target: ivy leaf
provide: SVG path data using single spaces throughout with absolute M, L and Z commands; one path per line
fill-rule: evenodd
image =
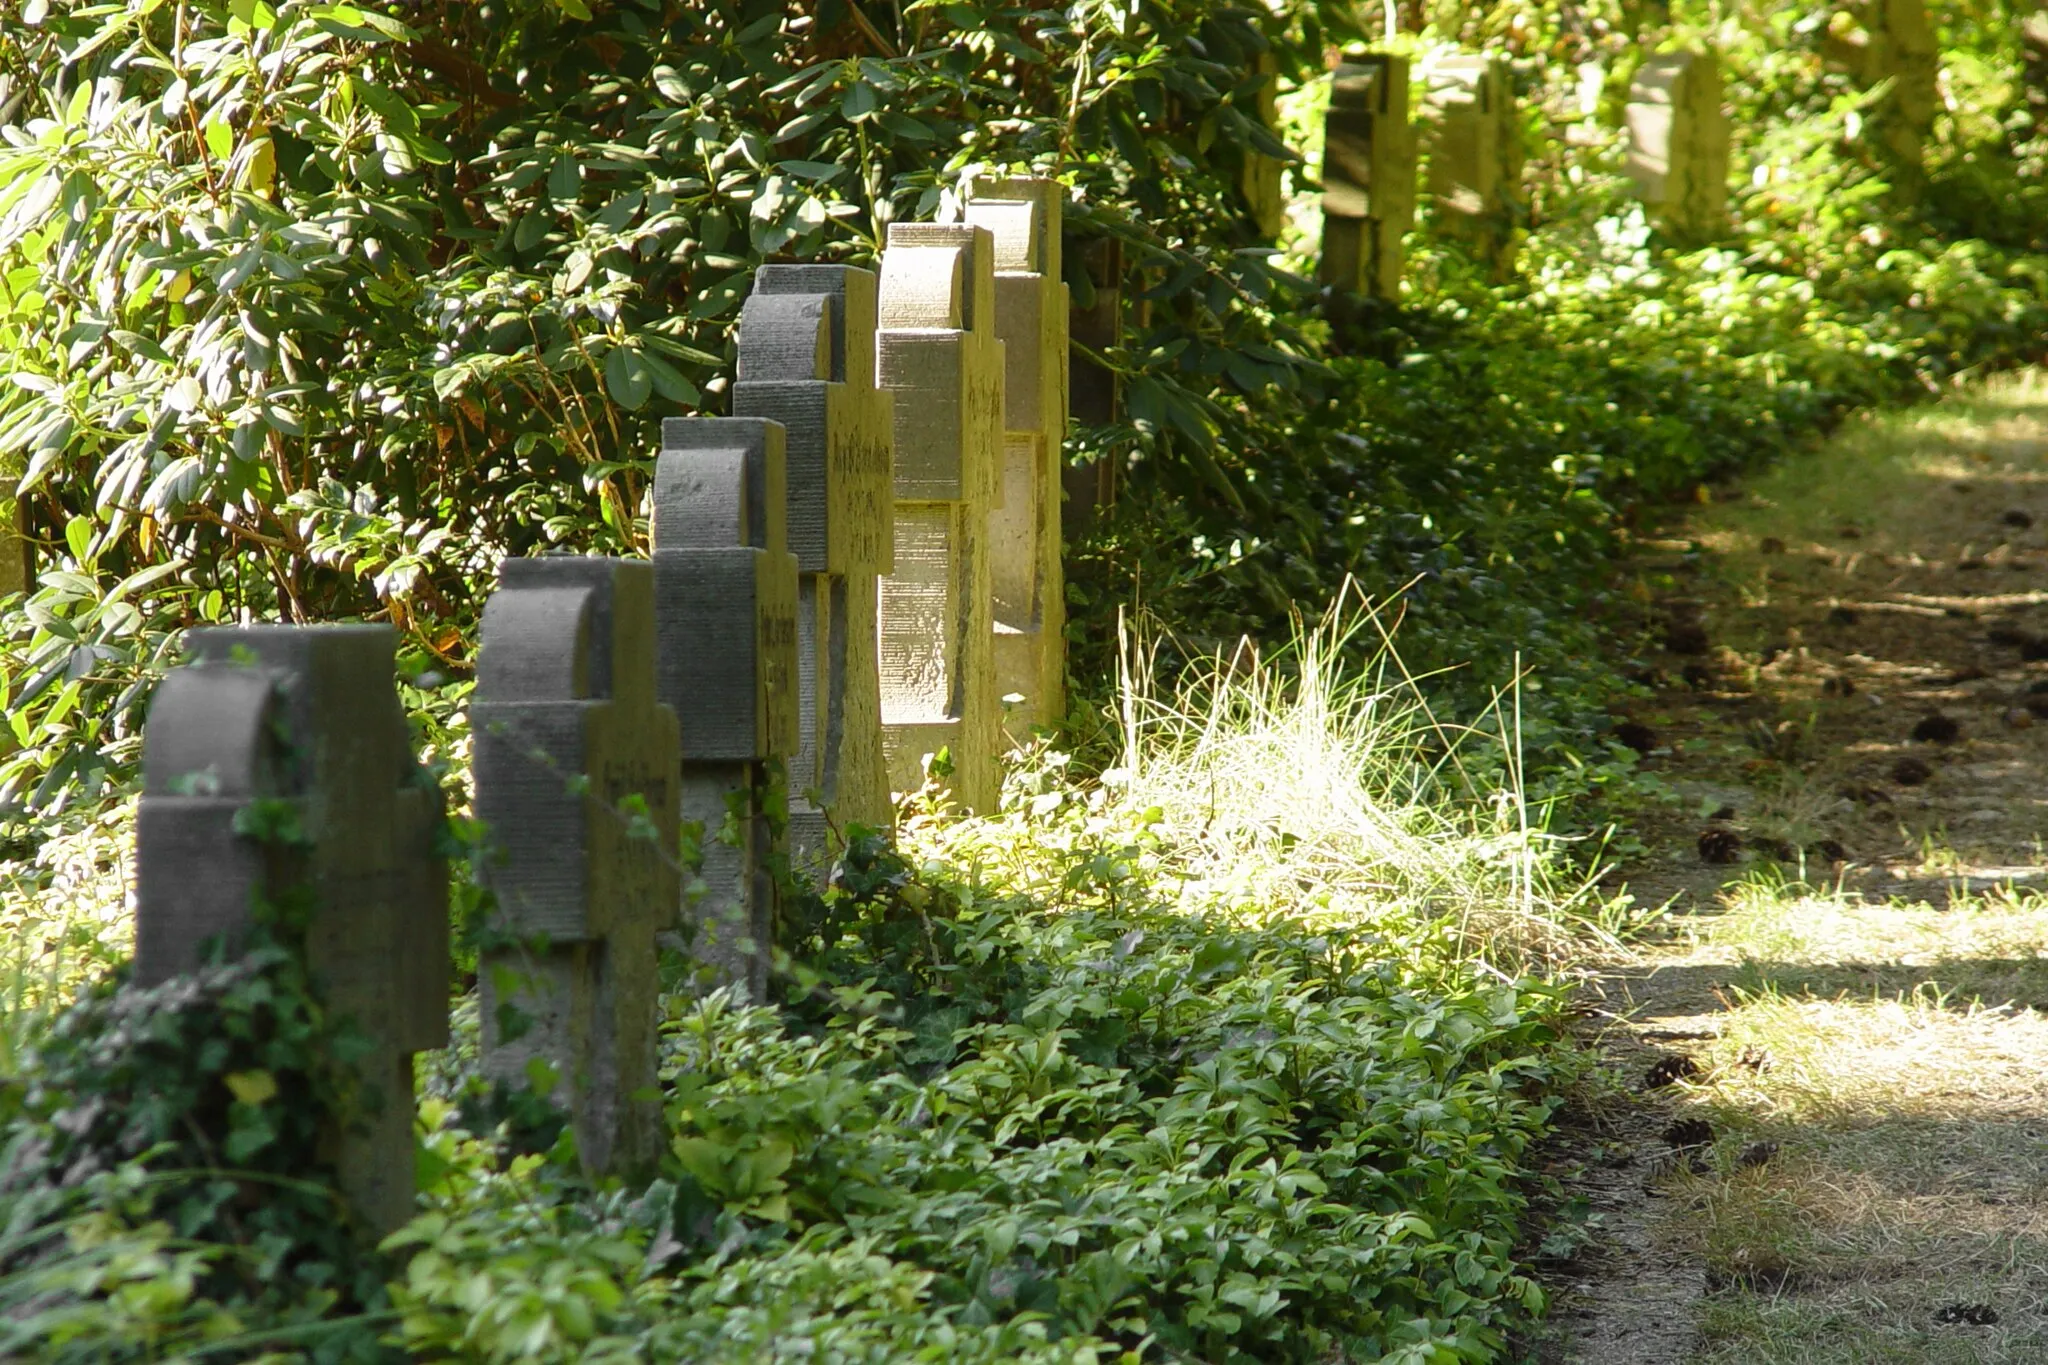
M 273 1075 L 265 1069 L 228 1073 L 222 1078 L 239 1103 L 254 1106 L 259 1106 L 276 1097 L 280 1089 Z

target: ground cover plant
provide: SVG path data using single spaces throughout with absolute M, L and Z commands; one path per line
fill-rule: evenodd
M 1304 644 L 1305 668 L 1219 664 L 1180 693 L 1133 692 L 1122 775 L 1086 782 L 1050 750 L 1016 766 L 1000 816 L 968 821 L 933 803 L 913 811 L 898 848 L 857 839 L 832 890 L 789 923 L 779 1009 L 672 995 L 662 1044 L 668 1150 L 654 1184 L 591 1188 L 546 1106 L 497 1107 L 474 1074 L 474 1007 L 458 1044 L 427 1067 L 424 1211 L 386 1246 L 389 1284 L 364 1283 L 361 1253 L 278 1229 L 307 1211 L 276 1201 L 265 1224 L 237 1224 L 239 1171 L 192 1170 L 210 1141 L 303 1156 L 303 1135 L 261 1127 L 284 1093 L 301 1094 L 297 1122 L 340 1102 L 304 1093 L 322 1074 L 297 1052 L 319 1021 L 254 1023 L 239 1051 L 177 1046 L 169 1020 L 295 999 L 287 965 L 260 959 L 188 988 L 183 1015 L 109 982 L 62 1011 L 26 1045 L 1 1196 L 14 1234 L 0 1294 L 35 1309 L 10 1322 L 10 1351 L 92 1361 L 265 1348 L 347 1360 L 404 1348 L 428 1359 L 1032 1359 L 1492 1359 L 1543 1295 L 1515 1261 L 1522 1153 L 1540 1134 L 1573 1063 L 1556 1048 L 1565 993 L 1530 970 L 1598 928 L 1572 910 L 1571 878 L 1523 825 L 1512 790 L 1484 802 L 1437 754 L 1441 732 L 1413 696 L 1330 666 L 1342 630 Z M 107 1015 L 167 1021 L 144 1046 L 158 1085 L 220 1095 L 194 1135 L 141 1133 L 107 1163 L 77 1163 L 115 1138 L 64 1120 L 106 1074 L 132 1088 L 142 1051 L 100 1029 Z M 1298 811 L 1267 838 L 1204 822 L 1209 800 L 1255 777 L 1243 754 L 1283 752 L 1316 772 L 1324 796 L 1377 812 L 1370 828 Z M 236 1276 L 268 1255 L 293 1269 L 253 1294 Z M 1482 926 L 1462 910 L 1508 903 Z

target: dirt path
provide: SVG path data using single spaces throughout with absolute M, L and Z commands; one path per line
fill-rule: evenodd
M 1592 1018 L 1614 1070 L 1614 1093 L 1586 1105 L 1556 1171 L 1575 1198 L 1550 1242 L 1556 1333 L 1538 1358 L 1606 1365 L 2048 1361 L 2048 897 L 2048 686 L 2048 378 L 2027 374 L 1925 410 L 1858 422 L 1825 449 L 1721 496 L 1646 542 L 1623 587 L 1643 615 L 1645 696 L 1616 719 L 1661 791 L 1627 821 L 1640 846 L 1613 873 L 1642 906 L 1671 906 L 1639 961 L 1612 970 Z

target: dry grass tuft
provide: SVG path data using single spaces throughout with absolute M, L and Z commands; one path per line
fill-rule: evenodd
M 1395 652 L 1370 604 L 1347 610 L 1340 604 L 1314 625 L 1302 624 L 1288 650 L 1262 659 L 1248 646 L 1191 671 L 1163 693 L 1154 682 L 1150 651 L 1127 643 L 1122 691 L 1123 769 L 1112 775 L 1119 804 L 1154 813 L 1183 897 L 1192 901 L 1297 917 L 1333 916 L 1356 923 L 1392 916 L 1451 923 L 1466 947 L 1515 964 L 1555 963 L 1618 946 L 1598 923 L 1588 882 L 1562 869 L 1555 842 L 1522 798 L 1513 691 L 1498 701 L 1492 729 L 1441 724 Z

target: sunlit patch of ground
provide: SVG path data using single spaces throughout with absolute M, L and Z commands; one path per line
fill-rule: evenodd
M 2048 379 L 2034 373 L 2003 378 L 1927 410 L 1858 419 L 1832 442 L 1692 511 L 1646 550 L 1629 596 L 1644 606 L 1646 636 L 1680 613 L 1704 628 L 1706 653 L 1648 653 L 1657 695 L 1630 713 L 1660 740 L 1643 765 L 1671 794 L 1639 822 L 1646 854 L 1615 874 L 1642 903 L 1672 905 L 1664 943 L 1608 980 L 1608 1006 L 1633 1036 L 1628 1086 L 1643 1090 L 1643 1054 L 1695 1072 L 1650 1094 L 1677 1125 L 1632 1155 L 1647 1171 L 1642 1212 L 1666 1254 L 1705 1268 L 1692 1365 L 2048 1362 L 2048 691 Z M 1733 838 L 1734 857 L 1709 863 L 1699 838 L 1714 829 Z M 1915 736 L 1930 715 L 1954 722 L 1945 740 Z

